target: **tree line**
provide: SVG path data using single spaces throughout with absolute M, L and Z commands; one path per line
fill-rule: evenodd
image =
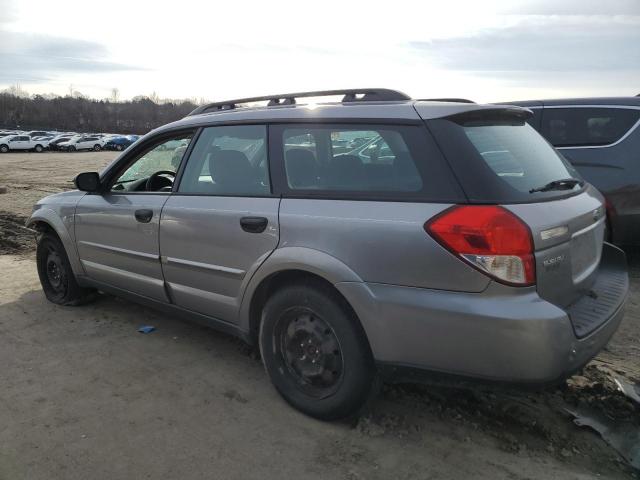
M 84 97 L 65 96 L 65 97 L 24 96 L 3 92 L 0 96 L 0 128 L 27 130 L 48 130 L 103 133 L 143 134 L 154 128 L 184 117 L 197 106 L 190 100 L 164 102 L 160 103 L 147 97 L 137 97 L 129 101 L 116 101 L 91 99 Z

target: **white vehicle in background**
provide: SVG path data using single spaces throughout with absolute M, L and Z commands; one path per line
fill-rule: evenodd
M 41 153 L 45 148 L 45 143 L 31 138 L 29 135 L 11 135 L 0 139 L 0 153 L 6 153 L 10 151 L 25 150 L 32 150 Z
M 42 146 L 46 149 L 50 148 L 49 147 L 50 142 L 56 137 L 52 135 L 46 135 L 48 136 L 32 137 L 32 141 L 42 144 Z
M 103 140 L 97 136 L 93 135 L 80 135 L 72 138 L 65 142 L 58 143 L 57 148 L 60 150 L 70 151 L 87 150 L 91 150 L 98 151 L 102 150 Z

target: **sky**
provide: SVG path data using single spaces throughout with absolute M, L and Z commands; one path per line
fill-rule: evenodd
M 415 98 L 461 97 L 483 102 L 565 97 L 635 95 L 640 93 L 640 0 L 454 0 L 388 1 L 335 0 L 208 1 L 182 0 L 178 2 L 115 0 L 104 2 L 83 0 L 0 0 L 0 90 L 17 84 L 30 93 L 66 95 L 71 89 L 95 98 L 108 98 L 116 87 L 121 100 L 154 93 L 164 98 L 193 98 L 215 100 L 309 90 L 369 87 L 383 87 L 401 90 Z

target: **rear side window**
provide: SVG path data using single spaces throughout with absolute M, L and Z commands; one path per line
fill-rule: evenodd
M 355 130 L 328 127 L 330 128 L 301 129 L 297 128 L 284 130 L 286 176 L 289 189 L 305 189 L 355 191 L 402 191 L 416 192 L 422 188 L 422 181 L 414 160 L 401 134 L 393 130 Z M 329 147 L 319 150 L 316 143 L 322 143 Z M 298 142 L 306 137 L 310 139 L 305 142 Z
M 405 194 L 409 195 L 424 192 L 426 187 L 425 176 L 430 174 L 433 181 L 438 177 L 443 181 L 442 188 L 431 188 L 430 193 L 445 192 L 450 186 L 447 198 L 451 198 L 450 173 L 443 169 L 436 154 L 425 142 L 428 133 L 423 127 L 399 126 L 303 125 L 282 128 L 280 141 L 284 159 L 286 186 L 288 190 L 312 192 L 333 192 Z M 433 163 L 429 172 L 429 160 Z M 429 159 L 430 153 L 436 158 Z
M 614 143 L 624 136 L 640 118 L 640 110 L 617 108 L 584 108 L 544 108 L 542 123 L 542 132 L 553 145 L 557 147 L 588 146 L 599 146 Z
M 479 203 L 508 203 L 533 202 L 548 198 L 556 198 L 572 192 L 566 190 L 554 190 L 542 192 L 530 192 L 553 181 L 572 177 L 580 178 L 575 169 L 558 154 L 532 126 L 525 122 L 524 118 L 503 112 L 490 113 L 476 112 L 474 117 L 459 115 L 444 119 L 430 120 L 428 124 L 461 182 L 464 190 L 471 201 Z M 578 185 L 571 190 L 577 192 L 582 188 Z
M 233 196 L 264 196 L 270 194 L 270 187 L 267 158 L 267 130 L 265 125 L 240 125 L 238 126 L 222 126 L 205 128 L 199 136 L 187 162 L 178 192 Z M 187 146 L 178 146 L 176 150 L 185 150 Z

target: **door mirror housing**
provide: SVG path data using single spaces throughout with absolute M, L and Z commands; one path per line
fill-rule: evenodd
M 85 172 L 75 176 L 74 183 L 77 189 L 81 191 L 90 192 L 95 192 L 99 190 L 100 186 L 100 180 L 98 172 Z

